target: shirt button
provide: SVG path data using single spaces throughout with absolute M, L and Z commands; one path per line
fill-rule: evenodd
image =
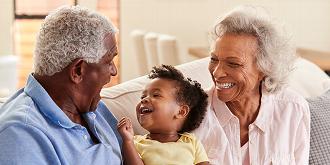
M 96 114 L 94 113 L 92 113 L 91 116 L 94 120 L 96 118 Z
M 88 137 L 87 136 L 87 135 L 84 135 L 83 137 L 86 141 Z

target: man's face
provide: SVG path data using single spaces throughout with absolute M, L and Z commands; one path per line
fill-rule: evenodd
M 81 111 L 86 112 L 88 112 L 96 110 L 97 105 L 101 98 L 100 95 L 101 90 L 103 86 L 109 82 L 110 82 L 112 76 L 118 75 L 117 74 L 117 69 L 114 63 L 114 58 L 117 56 L 118 52 L 117 48 L 116 39 L 114 35 L 110 34 L 105 37 L 104 42 L 107 51 L 105 54 L 98 63 L 86 63 L 87 65 L 83 82 L 82 83 L 82 96 L 81 104 L 83 104 Z

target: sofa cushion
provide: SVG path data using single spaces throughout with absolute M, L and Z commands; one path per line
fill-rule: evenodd
M 119 119 L 125 116 L 130 118 L 132 122 L 134 130 L 136 134 L 145 134 L 146 130 L 141 127 L 136 118 L 135 107 L 138 103 L 140 101 L 140 97 L 145 85 L 150 80 L 145 76 L 140 77 L 117 85 L 109 88 L 102 89 L 101 94 L 102 99 L 113 114 Z M 204 89 L 209 88 L 212 84 L 212 80 L 210 74 L 208 70 L 208 66 L 209 58 L 205 58 L 184 64 L 177 66 L 177 67 L 184 75 L 200 82 Z
M 7 98 L 0 98 L 0 109 L 4 103 L 5 103 L 6 99 Z
M 310 153 L 310 157 L 309 164 L 329 164 L 330 160 L 330 90 L 329 90 L 321 96 L 314 98 L 306 99 L 309 103 L 311 116 L 311 132 Z
M 135 107 L 139 101 L 140 96 L 143 89 L 145 85 L 149 80 L 144 75 L 142 77 L 125 82 L 112 87 L 103 89 L 101 93 L 102 99 L 106 104 L 109 109 L 113 112 L 115 116 L 119 119 L 125 116 L 131 118 L 134 130 L 138 134 L 142 134 L 146 132 L 139 124 L 136 118 Z M 289 79 L 289 86 L 302 95 L 306 98 L 321 95 L 325 90 L 330 88 L 330 78 L 317 66 L 311 62 L 301 58 L 299 58 L 295 63 L 296 69 L 290 74 Z M 203 88 L 205 89 L 209 88 L 212 84 L 211 76 L 208 70 L 208 63 L 210 59 L 208 57 L 202 59 L 193 61 L 188 63 L 177 66 L 178 69 L 182 71 L 184 75 L 193 79 L 201 83 Z
M 298 58 L 294 64 L 294 68 L 293 72 L 291 72 L 288 78 L 289 79 L 288 83 L 291 88 L 306 98 L 319 96 L 324 93 L 327 89 L 330 89 L 330 79 L 328 75 L 320 68 L 315 64 L 307 60 L 302 58 Z

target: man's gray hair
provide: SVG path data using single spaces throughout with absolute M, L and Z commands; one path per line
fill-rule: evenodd
M 293 67 L 293 63 L 296 57 L 294 47 L 291 45 L 290 38 L 282 27 L 274 23 L 274 22 L 264 8 L 253 6 L 240 6 L 227 14 L 216 23 L 211 33 L 211 37 L 213 44 L 213 48 L 217 38 L 221 37 L 225 34 L 231 33 L 240 35 L 241 34 L 246 34 L 255 36 L 258 41 L 258 50 L 256 56 L 257 63 L 256 64 L 259 70 L 265 74 L 265 78 L 263 81 L 263 85 L 268 92 L 275 92 L 282 88 L 285 83 L 286 85 L 287 78 Z
M 80 58 L 84 59 L 87 63 L 97 63 L 107 51 L 104 44 L 104 39 L 106 35 L 110 33 L 114 34 L 118 31 L 111 22 L 104 16 L 88 9 L 78 6 L 63 6 L 53 11 L 47 16 L 42 24 L 38 34 L 34 54 L 34 72 L 39 75 L 46 75 L 50 76 L 61 71 L 75 59 Z

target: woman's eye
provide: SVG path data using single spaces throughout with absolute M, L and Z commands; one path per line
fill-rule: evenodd
M 228 62 L 229 66 L 234 67 L 238 67 L 242 65 L 234 62 Z
M 219 60 L 216 58 L 212 57 L 210 58 L 211 62 L 217 62 Z

